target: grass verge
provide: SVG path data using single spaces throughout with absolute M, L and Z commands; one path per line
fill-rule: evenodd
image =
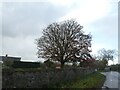
M 81 88 L 81 90 L 84 90 L 92 88 L 101 88 L 105 80 L 105 76 L 99 73 L 100 72 L 96 72 L 89 75 L 84 76 L 86 77 L 80 78 L 79 78 L 71 83 L 72 84 L 66 85 L 64 85 L 63 88 Z

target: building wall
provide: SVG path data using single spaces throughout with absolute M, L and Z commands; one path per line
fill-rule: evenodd
M 2 61 L 6 60 L 15 61 L 20 61 L 21 58 L 11 57 L 2 57 Z

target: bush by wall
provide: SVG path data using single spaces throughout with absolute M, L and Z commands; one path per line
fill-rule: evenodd
M 116 71 L 120 72 L 120 64 L 115 64 L 117 65 L 111 65 L 110 67 L 112 71 Z
M 40 67 L 40 63 L 38 62 L 26 62 L 18 61 L 14 61 L 12 67 L 15 68 L 36 68 Z

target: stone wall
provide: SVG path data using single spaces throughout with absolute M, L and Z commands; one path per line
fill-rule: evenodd
M 46 87 L 45 88 L 53 86 L 56 86 L 61 83 L 70 82 L 75 79 L 77 78 L 75 77 L 81 77 L 83 76 L 91 73 L 95 71 L 91 69 L 75 68 L 66 68 L 64 69 L 56 69 L 52 70 L 54 69 L 50 70 L 48 69 L 40 71 L 32 72 L 33 71 L 29 72 L 17 72 L 14 70 L 6 70 L 4 71 L 3 69 L 2 78 L 2 87 L 5 88 L 42 88 Z

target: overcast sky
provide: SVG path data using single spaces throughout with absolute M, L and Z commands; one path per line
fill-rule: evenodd
M 35 0 L 34 2 L 31 0 L 28 3 L 28 0 L 24 1 L 22 0 L 18 2 L 14 2 L 17 0 L 12 0 L 8 2 L 9 1 L 5 0 L 2 4 L 2 15 L 0 12 L 0 16 L 2 16 L 2 31 L 0 36 L 0 38 L 2 34 L 2 47 L 0 47 L 0 49 L 2 52 L 0 51 L 0 54 L 3 55 L 7 54 L 11 56 L 19 56 L 24 60 L 31 60 L 37 61 L 42 59 L 37 58 L 36 52 L 37 52 L 36 44 L 35 43 L 35 39 L 40 37 L 42 34 L 42 29 L 46 27 L 49 23 L 57 22 L 69 19 L 76 19 L 83 27 L 83 32 L 84 30 L 87 35 L 87 33 L 91 33 L 93 37 L 92 40 L 92 54 L 95 54 L 99 49 L 103 48 L 110 49 L 114 49 L 118 50 L 118 1 L 120 0 L 48 0 L 44 1 L 40 0 L 39 1 Z M 0 44 L 1 46 L 1 41 Z

